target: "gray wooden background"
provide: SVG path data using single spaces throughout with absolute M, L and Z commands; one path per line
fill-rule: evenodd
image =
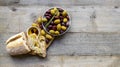
M 0 67 L 120 67 L 120 16 L 120 7 L 119 9 L 120 4 L 120 0 L 0 0 Z M 47 58 L 44 59 L 37 56 L 26 55 L 13 57 L 8 54 L 5 49 L 6 46 L 5 41 L 11 36 L 15 34 L 26 30 L 38 16 L 42 16 L 46 10 L 53 7 L 60 7 L 68 11 L 71 17 L 71 20 L 72 24 L 70 29 L 69 32 L 55 40 L 48 50 L 48 54 Z

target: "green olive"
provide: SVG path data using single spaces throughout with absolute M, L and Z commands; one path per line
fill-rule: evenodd
M 54 34 L 56 32 L 53 30 L 48 31 L 52 34 Z
M 55 14 L 55 10 L 51 9 L 50 12 L 53 16 Z
M 59 24 L 60 23 L 60 19 L 58 19 L 54 20 L 55 25 L 56 24 Z
M 66 30 L 67 28 L 65 26 L 61 26 L 62 30 Z
M 64 22 L 66 23 L 68 21 L 67 18 L 64 18 L 63 21 Z
M 51 35 L 47 34 L 46 33 L 46 38 L 51 40 L 53 37 Z
M 42 33 L 40 34 L 44 36 L 46 34 L 44 30 L 39 31 Z
M 33 29 L 34 33 L 36 33 L 38 31 L 35 29 Z
M 42 23 L 42 17 L 39 17 L 37 20 L 38 23 Z
M 42 18 L 43 23 L 44 22 L 47 22 L 47 19 L 46 18 Z
M 61 33 L 59 31 L 55 31 L 55 34 L 58 35 Z
M 38 27 L 38 24 L 34 23 L 32 23 L 32 26 Z
M 60 12 L 59 11 L 56 15 L 56 16 L 60 16 Z
M 58 24 L 57 26 L 57 30 L 61 30 L 61 24 Z
M 65 9 L 62 13 L 63 16 L 67 16 L 67 11 Z
M 55 7 L 52 9 L 56 12 L 58 9 Z
M 34 33 L 32 34 L 30 34 L 31 39 L 32 38 L 36 38 L 38 36 Z

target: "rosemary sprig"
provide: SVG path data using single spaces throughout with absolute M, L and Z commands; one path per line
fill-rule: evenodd
M 45 26 L 46 29 L 50 23 L 54 18 L 55 16 L 58 12 L 58 9 L 50 20 Z

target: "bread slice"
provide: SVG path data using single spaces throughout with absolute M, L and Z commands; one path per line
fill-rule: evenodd
M 38 55 L 42 57 L 46 57 L 46 46 L 45 37 L 44 36 L 40 36 L 40 28 L 33 26 L 32 26 L 28 28 L 27 31 L 28 41 L 27 41 L 29 45 L 27 46 L 29 46 L 31 50 L 30 54 L 34 55 Z M 33 30 L 35 31 L 32 31 Z
M 10 55 L 16 55 L 25 54 L 31 51 L 29 47 L 28 48 L 27 40 L 26 36 L 24 32 L 20 32 L 22 33 L 19 33 L 9 38 L 6 42 L 7 46 L 6 45 L 6 49 Z

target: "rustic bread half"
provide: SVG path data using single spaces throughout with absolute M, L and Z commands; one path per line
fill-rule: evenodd
M 46 57 L 46 46 L 45 37 L 40 35 L 40 28 L 33 26 L 32 26 L 27 29 L 27 33 L 28 41 L 27 41 L 29 45 L 27 46 L 29 46 L 31 50 L 30 54 L 34 55 L 38 55 L 42 57 Z
M 25 54 L 31 51 L 29 47 L 28 48 L 27 40 L 26 36 L 24 32 L 22 32 L 20 33 L 15 35 L 9 38 L 6 42 L 6 45 L 7 43 L 6 49 L 10 55 L 16 55 Z

